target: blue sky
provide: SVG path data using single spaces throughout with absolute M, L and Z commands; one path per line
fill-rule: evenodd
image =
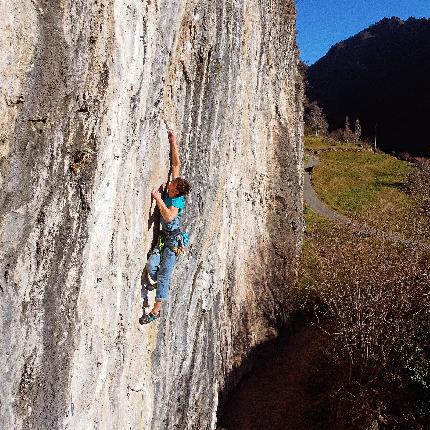
M 385 17 L 397 16 L 405 20 L 411 16 L 419 18 L 423 17 L 430 18 L 430 0 L 296 0 L 298 12 L 297 22 L 298 36 L 298 43 L 301 53 L 302 60 L 311 65 L 326 53 L 332 45 L 357 33 L 361 30 Z

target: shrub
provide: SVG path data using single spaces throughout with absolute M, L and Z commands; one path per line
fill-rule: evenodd
M 422 158 L 416 158 L 414 161 L 414 165 L 409 174 L 407 180 L 407 189 L 409 193 L 416 197 L 416 199 L 419 205 L 419 209 L 422 215 L 426 216 L 430 216 L 430 159 Z
M 357 240 L 351 232 L 343 236 L 336 228 L 330 233 L 324 232 L 324 241 L 318 245 L 318 273 L 307 287 L 318 315 L 331 339 L 330 347 L 327 353 L 330 361 L 338 370 L 339 377 L 326 395 L 326 399 L 336 411 L 336 428 L 368 428 L 375 422 L 391 428 L 423 428 L 430 418 L 429 404 L 430 382 L 430 341 L 428 335 L 430 331 L 430 277 L 428 265 L 429 252 L 396 247 L 389 243 L 377 243 L 371 238 Z
M 344 139 L 344 132 L 342 129 L 338 129 L 331 132 L 330 131 L 329 137 L 334 140 L 337 141 L 342 142 Z

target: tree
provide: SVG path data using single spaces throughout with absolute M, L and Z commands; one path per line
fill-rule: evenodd
M 361 137 L 362 130 L 361 129 L 361 125 L 359 119 L 357 118 L 355 123 L 354 134 L 354 142 L 357 143 L 360 141 Z
M 350 117 L 346 116 L 345 123 L 344 134 L 343 132 L 344 141 L 348 143 L 352 141 L 353 139 L 353 133 L 350 126 L 349 118 Z
M 308 107 L 307 112 L 305 119 L 306 126 L 311 129 L 315 136 L 323 135 L 323 136 L 327 134 L 328 129 L 328 125 L 325 114 L 320 106 L 315 102 L 311 102 Z

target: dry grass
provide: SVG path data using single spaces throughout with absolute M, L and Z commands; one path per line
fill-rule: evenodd
M 332 340 L 324 366 L 330 369 L 327 374 L 338 373 L 338 378 L 317 402 L 334 412 L 329 427 L 359 429 L 372 427 L 376 423 L 382 428 L 406 428 L 423 429 L 430 428 L 430 310 L 430 251 L 387 241 L 371 236 L 363 236 L 345 226 L 337 225 L 305 208 L 306 231 L 301 265 L 300 286 L 308 306 L 312 303 L 315 311 Z M 426 159 L 415 165 L 384 154 L 372 154 L 359 149 L 335 148 L 341 144 L 318 142 L 314 139 L 310 147 L 317 148 L 322 163 L 314 172 L 314 184 L 317 191 L 331 207 L 385 231 L 394 231 L 406 237 L 430 238 L 429 206 L 430 198 L 430 165 Z M 319 379 L 325 377 L 322 368 Z
M 361 237 L 345 227 L 336 225 L 306 210 L 307 229 L 301 269 L 300 285 L 308 304 L 312 302 L 315 310 L 332 340 L 328 356 L 328 365 L 338 369 L 339 379 L 320 401 L 329 404 L 331 409 L 337 410 L 335 428 L 366 428 L 376 421 L 381 424 L 385 422 L 393 428 L 400 425 L 423 430 L 430 417 L 427 401 L 430 395 L 430 345 L 428 334 L 430 327 L 430 270 L 429 266 L 430 252 L 394 244 L 371 237 Z M 411 404 L 408 399 L 411 395 L 415 399 Z
M 305 136 L 305 148 L 306 150 L 318 153 L 321 151 L 362 151 L 367 149 L 363 147 L 352 143 L 340 142 L 330 138 L 313 136 Z

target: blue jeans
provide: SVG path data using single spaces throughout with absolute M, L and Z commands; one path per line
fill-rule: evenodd
M 147 262 L 146 267 L 149 275 L 152 279 L 157 281 L 156 296 L 155 300 L 159 302 L 167 300 L 169 295 L 169 287 L 171 275 L 176 262 L 176 253 L 170 249 L 169 246 L 173 247 L 177 245 L 177 239 L 166 241 L 161 253 L 158 247 L 153 250 Z

